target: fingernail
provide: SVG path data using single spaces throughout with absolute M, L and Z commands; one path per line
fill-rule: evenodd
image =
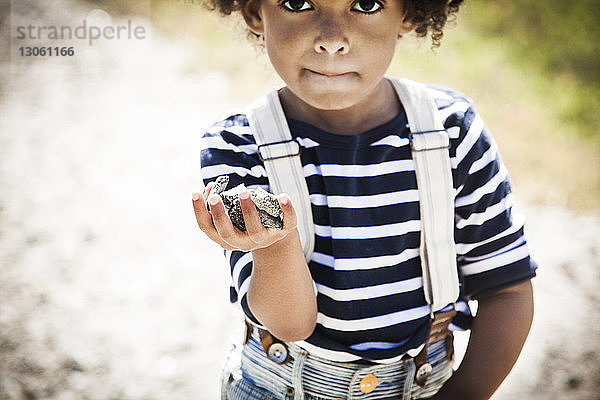
M 248 199 L 250 196 L 249 192 L 245 191 L 239 194 L 239 197 L 242 199 Z
M 284 205 L 288 205 L 290 201 L 289 197 L 287 195 L 283 195 L 281 199 L 281 203 Z
M 216 195 L 210 195 L 208 200 L 210 205 L 217 205 L 219 201 L 219 197 Z
M 194 201 L 196 201 L 200 199 L 200 195 L 199 194 L 194 192 L 192 195 L 193 202 Z

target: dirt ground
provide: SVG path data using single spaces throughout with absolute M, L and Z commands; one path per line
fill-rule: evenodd
M 10 73 L 8 60 L 4 60 L 1 77 L 0 135 L 0 400 L 217 399 L 220 369 L 232 341 L 242 338 L 241 315 L 228 302 L 228 275 L 222 252 L 196 228 L 191 206 L 191 191 L 201 189 L 199 170 L 199 137 L 203 127 L 225 110 L 245 103 L 234 96 L 229 77 L 218 73 L 186 74 L 180 49 L 157 34 L 140 47 L 128 43 L 105 46 L 65 67 L 53 68 L 33 63 Z M 565 209 L 524 204 L 519 209 L 527 215 L 527 235 L 540 271 L 535 279 L 536 314 L 533 328 L 518 364 L 493 399 L 600 400 L 600 218 L 593 214 L 582 215 Z M 85 72 L 100 54 L 106 62 L 102 73 Z M 465 336 L 457 338 L 458 347 L 464 347 Z

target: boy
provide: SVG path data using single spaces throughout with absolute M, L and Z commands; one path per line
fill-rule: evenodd
M 309 263 L 305 261 L 298 235 L 294 208 L 286 194 L 279 195 L 284 221 L 283 230 L 263 229 L 248 192 L 240 195 L 247 232 L 234 228 L 218 195 L 210 195 L 211 183 L 218 175 L 228 174 L 233 186 L 243 182 L 247 187 L 268 186 L 267 178 L 245 115 L 236 114 L 210 128 L 203 139 L 202 172 L 206 187 L 203 194 L 192 195 L 198 226 L 225 250 L 232 269 L 233 285 L 232 300 L 239 302 L 248 320 L 254 325 L 253 334 L 242 353 L 241 378 L 230 375 L 223 381 L 224 398 L 305 398 L 425 398 L 435 393 L 435 399 L 488 399 L 513 366 L 528 333 L 534 312 L 530 280 L 536 268 L 528 253 L 521 224 L 512 219 L 510 182 L 492 139 L 468 98 L 450 89 L 429 86 L 450 137 L 456 210 L 456 240 L 462 299 L 477 299 L 479 303 L 467 351 L 459 369 L 450 377 L 451 353 L 436 341 L 428 352 L 435 369 L 423 388 L 413 383 L 416 349 L 423 348 L 430 326 L 420 275 L 418 198 L 414 198 L 416 182 L 407 139 L 406 114 L 391 84 L 384 76 L 394 54 L 397 40 L 413 30 L 422 37 L 431 31 L 434 44 L 438 43 L 447 15 L 457 11 L 460 1 L 251 0 L 236 2 L 215 2 L 220 11 L 240 10 L 251 33 L 262 40 L 272 65 L 286 84 L 278 93 L 293 136 L 302 148 L 302 162 L 311 197 L 315 226 L 315 251 Z M 266 331 L 289 347 L 291 361 L 279 365 L 257 350 Z M 388 371 L 394 378 L 386 382 Z

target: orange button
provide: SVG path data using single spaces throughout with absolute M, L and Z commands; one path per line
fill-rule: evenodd
M 377 384 L 377 379 L 375 375 L 371 374 L 367 375 L 361 379 L 359 387 L 361 392 L 366 394 L 371 392 L 376 388 Z

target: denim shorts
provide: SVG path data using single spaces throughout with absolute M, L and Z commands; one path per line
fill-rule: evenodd
M 447 359 L 445 339 L 428 344 L 428 361 L 434 369 L 423 388 L 414 383 L 415 368 L 413 358 L 407 358 L 395 363 L 374 365 L 352 362 L 336 362 L 312 355 L 293 343 L 287 343 L 291 361 L 282 365 L 272 361 L 266 356 L 255 331 L 247 344 L 243 346 L 235 346 L 223 371 L 221 386 L 221 400 L 339 400 L 423 399 L 433 396 L 452 375 L 452 362 Z M 360 384 L 364 377 L 373 374 L 376 378 L 375 388 L 369 393 L 363 393 L 360 389 Z

